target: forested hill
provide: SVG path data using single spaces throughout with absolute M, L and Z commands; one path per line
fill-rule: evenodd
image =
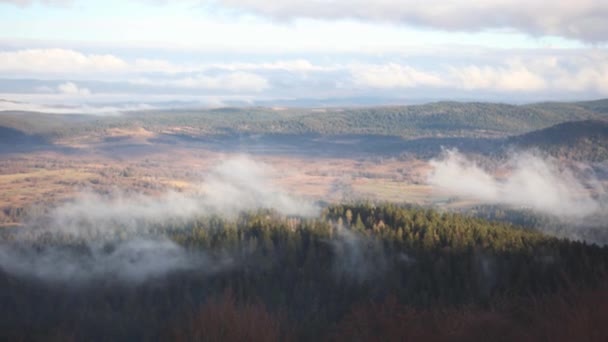
M 530 148 L 537 148 L 555 156 L 576 160 L 595 161 L 602 161 L 608 159 L 608 120 L 586 120 L 584 121 L 568 122 L 559 124 L 545 129 L 510 138 L 508 144 L 512 147 L 529 149 Z
M 358 134 L 399 136 L 406 138 L 433 137 L 501 137 L 528 132 L 568 121 L 606 118 L 608 111 L 608 100 L 562 103 L 556 102 L 525 105 L 515 105 L 492 103 L 439 102 L 420 105 L 362 108 L 289 109 L 255 108 L 185 109 L 131 112 L 123 115 L 104 116 L 58 115 L 23 112 L 0 112 L 0 127 L 16 129 L 26 134 L 39 135 L 52 138 L 102 132 L 108 128 L 138 126 L 154 132 L 163 132 L 187 128 L 188 134 L 194 135 L 215 134 L 310 134 L 333 135 Z
M 579 106 L 589 110 L 594 111 L 599 113 L 608 114 L 608 99 L 600 99 L 600 100 L 581 102 L 575 104 Z
M 17 231 L 5 231 L 0 235 L 0 338 L 4 340 L 318 340 L 335 330 L 337 334 L 352 332 L 338 327 L 348 326 L 359 304 L 382 303 L 390 299 L 400 307 L 392 317 L 366 317 L 355 321 L 357 331 L 373 330 L 364 324 L 397 325 L 400 338 L 390 338 L 387 329 L 377 329 L 377 340 L 471 341 L 501 340 L 505 331 L 517 335 L 505 340 L 522 340 L 522 338 L 542 334 L 530 340 L 554 340 L 542 337 L 546 315 L 536 315 L 532 309 L 539 305 L 540 299 L 564 288 L 593 289 L 603 282 L 608 271 L 608 248 L 553 238 L 506 224 L 485 221 L 455 214 L 392 205 L 336 205 L 325 209 L 320 217 L 306 219 L 285 217 L 268 210 L 244 213 L 237 220 L 223 219 L 216 216 L 198 218 L 192 221 L 100 234 L 90 229 L 91 235 L 37 234 L 37 229 L 17 235 Z M 483 325 L 459 327 L 460 310 L 446 317 L 451 329 L 434 329 L 430 327 L 420 338 L 405 338 L 416 333 L 409 325 L 421 310 L 433 309 L 430 318 L 447 308 L 491 308 L 470 317 L 476 324 L 484 324 L 485 338 L 466 338 L 467 329 L 480 329 Z M 149 272 L 172 264 L 141 248 L 142 239 L 155 246 L 177 245 L 166 258 L 175 258 L 177 252 L 180 266 L 167 274 L 157 273 L 149 282 L 129 283 L 133 273 Z M 227 308 L 213 300 L 229 290 L 232 295 L 227 310 L 237 310 L 232 320 L 225 317 Z M 531 311 L 514 310 L 499 303 L 518 303 L 530 299 L 535 305 L 521 305 Z M 249 334 L 272 334 L 271 336 L 253 338 Z M 346 336 L 338 336 L 336 340 L 354 340 Z M 443 340 L 432 335 L 445 332 Z M 189 260 L 208 260 L 204 263 L 191 263 Z M 235 302 L 243 311 L 232 308 Z M 246 310 L 255 309 L 253 316 Z

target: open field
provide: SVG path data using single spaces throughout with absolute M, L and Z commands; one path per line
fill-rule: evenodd
M 87 191 L 104 193 L 115 190 L 147 194 L 158 194 L 171 190 L 181 192 L 205 191 L 204 181 L 209 171 L 221 161 L 244 156 L 269 166 L 272 181 L 288 193 L 314 200 L 329 202 L 364 200 L 419 203 L 428 204 L 434 200 L 431 187 L 424 185 L 430 168 L 427 161 L 408 155 L 400 155 L 400 149 L 395 150 L 398 138 L 365 136 L 320 137 L 310 136 L 248 136 L 239 138 L 204 135 L 190 138 L 149 131 L 140 127 L 118 127 L 57 139 L 52 143 L 29 150 L 16 149 L 0 155 L 0 186 L 3 190 L 0 194 L 0 223 L 5 226 L 18 224 L 30 207 L 38 205 L 45 206 L 54 205 Z
M 25 209 L 38 204 L 45 205 L 58 203 L 70 198 L 83 191 L 107 192 L 115 189 L 150 194 L 160 193 L 169 190 L 182 192 L 203 190 L 206 173 L 221 160 L 242 157 L 244 153 L 211 151 L 190 146 L 180 146 L 160 144 L 131 145 L 132 148 L 118 148 L 115 142 L 84 145 L 80 141 L 78 146 L 72 145 L 79 152 L 67 153 L 43 151 L 28 153 L 5 154 L 0 159 L 0 186 L 3 190 L 0 194 L 1 222 L 5 225 L 15 225 Z M 299 156 L 259 154 L 247 156 L 270 166 L 273 181 L 287 192 L 314 200 L 331 201 L 365 199 L 384 201 L 405 201 L 419 203 L 428 203 L 430 188 L 420 185 L 428 171 L 427 163 L 414 159 L 384 158 L 316 158 Z M 128 136 L 123 141 L 134 139 Z

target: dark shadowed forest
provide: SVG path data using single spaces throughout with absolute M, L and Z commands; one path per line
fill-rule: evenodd
M 606 313 L 608 248 L 551 237 L 517 226 L 410 206 L 361 204 L 328 206 L 317 218 L 285 216 L 269 209 L 243 213 L 232 219 L 211 216 L 118 234 L 51 232 L 36 228 L 3 231 L 2 258 L 1 334 L 8 340 L 130 340 L 137 339 L 212 340 L 439 340 L 569 340 L 573 335 L 599 341 L 608 337 L 608 332 L 601 322 Z

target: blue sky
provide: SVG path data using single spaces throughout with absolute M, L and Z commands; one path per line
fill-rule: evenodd
M 231 0 L 200 1 L 184 0 L 68 1 L 0 0 L 0 99 L 40 103 L 153 102 L 179 100 L 219 105 L 240 101 L 244 103 L 269 103 L 300 99 L 329 99 L 376 98 L 394 103 L 439 99 L 494 100 L 513 102 L 608 97 L 608 3 L 602 0 L 558 1 L 488 0 L 454 1 L 428 0 L 424 2 L 409 0 L 327 0 L 295 1 Z

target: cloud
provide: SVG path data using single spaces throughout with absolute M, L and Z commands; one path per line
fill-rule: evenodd
M 144 59 L 140 58 L 135 61 L 134 66 L 135 70 L 142 72 L 158 72 L 172 74 L 190 72 L 199 72 L 211 70 L 223 70 L 236 72 L 251 71 L 273 71 L 304 72 L 329 71 L 336 67 L 316 65 L 305 59 L 278 60 L 270 62 L 248 63 L 243 62 L 223 63 L 192 64 L 186 65 L 181 65 L 170 62 L 166 60 L 154 59 Z
M 110 54 L 89 54 L 65 49 L 35 49 L 0 52 L 0 75 L 7 78 L 0 81 L 0 86 L 7 93 L 21 94 L 31 92 L 48 95 L 56 91 L 52 83 L 86 82 L 90 95 L 86 98 L 100 103 L 99 96 L 136 94 L 161 95 L 201 95 L 201 90 L 213 95 L 253 95 L 264 94 L 266 99 L 272 96 L 279 98 L 309 98 L 323 96 L 355 97 L 368 90 L 381 90 L 384 96 L 402 96 L 401 89 L 420 89 L 428 92 L 429 96 L 445 97 L 458 95 L 467 97 L 500 94 L 505 96 L 527 94 L 540 100 L 549 96 L 564 95 L 573 98 L 582 96 L 588 98 L 608 95 L 608 54 L 602 49 L 585 49 L 569 51 L 550 49 L 539 51 L 530 50 L 515 52 L 491 50 L 467 59 L 437 56 L 383 57 L 372 63 L 361 57 L 362 62 L 313 62 L 303 58 L 274 60 L 255 62 L 217 62 L 195 63 L 171 60 L 138 58 L 129 60 Z M 63 95 L 74 94 L 85 95 L 87 90 L 64 87 Z M 7 84 L 17 77 L 15 88 Z
M 535 36 L 544 35 L 562 36 L 588 42 L 607 42 L 608 38 L 608 3 L 602 0 L 587 0 L 581 1 L 559 0 L 555 1 L 549 0 L 528 1 L 524 0 L 501 0 L 448 2 L 443 0 L 431 0 L 422 2 L 414 0 L 384 0 L 371 2 L 366 0 L 332 0 L 302 1 L 288 0 L 279 2 L 263 0 L 213 0 L 208 2 L 239 10 L 279 19 L 300 18 L 310 18 L 331 20 L 340 19 L 358 19 L 370 21 L 393 22 L 450 31 L 479 31 L 489 29 L 512 29 Z
M 502 64 L 469 65 L 462 67 L 448 66 L 446 76 L 451 79 L 451 87 L 469 90 L 491 90 L 509 92 L 539 92 L 544 91 L 558 93 L 590 93 L 600 95 L 608 95 L 608 56 L 605 52 L 597 50 L 586 53 L 581 53 L 571 56 L 545 55 L 526 57 L 515 57 L 509 58 Z
M 152 73 L 158 74 L 175 75 L 179 74 L 181 78 L 170 80 L 157 77 L 154 82 L 142 76 L 135 81 L 142 84 L 169 86 L 197 89 L 228 89 L 258 91 L 268 88 L 267 80 L 255 72 L 282 71 L 303 73 L 332 70 L 331 67 L 316 65 L 305 59 L 279 60 L 273 62 L 247 63 L 238 62 L 230 63 L 175 63 L 168 60 L 159 59 L 139 58 L 129 61 L 111 54 L 88 54 L 68 49 L 27 49 L 21 50 L 0 52 L 0 74 L 15 76 L 42 76 L 46 79 L 50 76 L 67 76 L 71 78 L 76 75 L 80 77 L 98 79 L 132 79 L 131 75 L 146 75 Z
M 187 66 L 177 65 L 166 60 L 156 59 L 139 58 L 135 60 L 134 66 L 135 70 L 142 72 L 153 72 L 172 73 L 176 73 L 185 72 L 193 70 Z
M 84 73 L 82 72 L 97 73 L 123 71 L 128 68 L 128 64 L 118 57 L 108 54 L 84 54 L 73 50 L 65 49 L 30 49 L 24 50 L 0 52 L 0 72 L 22 73 L 57 74 Z
M 458 68 L 454 67 L 450 67 L 450 76 L 455 78 L 454 86 L 469 90 L 479 90 L 518 91 L 537 91 L 547 89 L 547 82 L 543 76 L 535 73 L 521 63 L 516 63 L 505 66 L 478 66 L 472 65 Z
M 5 3 L 12 4 L 17 6 L 24 7 L 29 6 L 36 3 L 39 3 L 47 5 L 55 5 L 64 6 L 71 3 L 73 1 L 71 0 L 0 0 L 0 3 Z
M 245 72 L 233 72 L 212 76 L 202 74 L 176 79 L 154 79 L 142 78 L 130 81 L 134 84 L 158 87 L 164 87 L 188 89 L 215 90 L 221 90 L 235 92 L 261 92 L 269 87 L 268 80 L 256 74 Z
M 90 90 L 86 88 L 82 88 L 78 87 L 75 83 L 69 82 L 68 82 L 60 84 L 57 88 L 59 92 L 63 94 L 72 95 L 87 96 L 91 94 Z
M 595 51 L 587 54 L 582 53 L 575 56 L 542 55 L 537 56 L 514 57 L 492 63 L 487 61 L 477 64 L 460 65 L 445 63 L 435 66 L 432 70 L 416 67 L 412 65 L 392 62 L 384 64 L 356 64 L 343 67 L 350 72 L 353 84 L 357 86 L 381 89 L 416 88 L 429 88 L 438 87 L 445 89 L 467 91 L 480 91 L 504 93 L 566 93 L 591 93 L 599 95 L 608 95 L 608 57 L 604 52 Z
M 608 94 L 608 59 L 606 54 L 596 53 L 598 54 L 582 55 L 571 61 L 561 61 L 564 66 L 570 64 L 570 68 L 558 65 L 554 66 L 553 70 L 555 79 L 554 84 L 556 88 L 563 89 L 574 92 L 593 91 L 606 95 Z
M 511 63 L 496 66 L 486 65 L 450 66 L 437 68 L 432 72 L 416 68 L 412 66 L 394 63 L 366 65 L 357 65 L 350 68 L 353 82 L 356 86 L 381 89 L 406 88 L 444 87 L 459 90 L 480 90 L 496 92 L 536 92 L 548 89 L 547 80 L 550 76 L 538 72 L 534 72 L 520 63 Z M 568 74 L 563 77 L 568 78 Z
M 382 65 L 363 65 L 353 67 L 351 72 L 353 77 L 354 83 L 358 86 L 377 88 L 404 88 L 433 86 L 440 86 L 445 84 L 445 80 L 442 80 L 440 76 L 432 73 L 419 70 L 407 65 L 402 65 L 393 63 Z
M 543 213 L 565 218 L 582 218 L 600 213 L 605 209 L 605 204 L 596 198 L 598 195 L 603 198 L 606 192 L 593 177 L 578 177 L 575 170 L 560 167 L 556 160 L 544 158 L 528 152 L 515 154 L 500 168 L 505 170 L 506 174 L 500 177 L 491 173 L 455 150 L 446 151 L 441 159 L 432 160 L 431 164 L 434 169 L 429 176 L 428 181 L 437 191 L 453 196 L 463 197 L 490 204 L 502 204 L 517 207 L 529 208 Z
M 241 72 L 234 72 L 215 76 L 199 75 L 171 81 L 165 83 L 170 86 L 185 88 L 219 90 L 242 91 L 249 91 L 258 92 L 268 88 L 268 81 L 264 78 L 253 73 Z
M 262 70 L 277 71 L 275 70 L 293 72 L 308 72 L 329 71 L 336 70 L 339 66 L 328 66 L 316 65 L 305 59 L 299 58 L 301 59 L 283 60 L 278 60 L 273 62 L 251 63 L 234 63 L 228 64 L 224 63 L 216 64 L 212 64 L 208 67 L 228 70 Z

